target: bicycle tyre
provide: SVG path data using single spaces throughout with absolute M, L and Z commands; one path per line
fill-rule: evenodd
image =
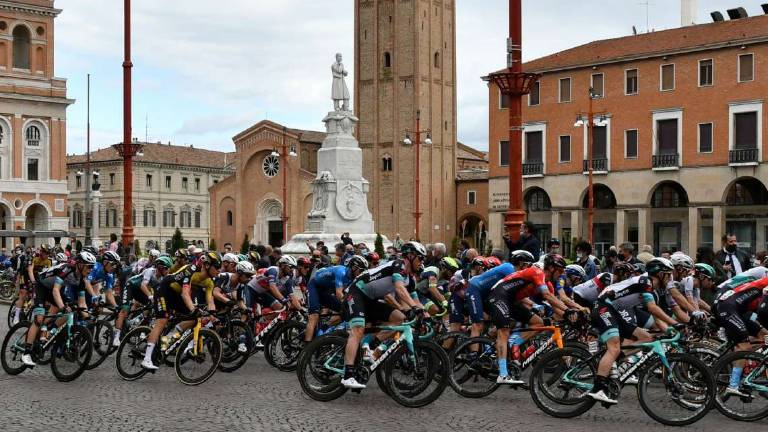
M 450 372 L 450 361 L 443 348 L 432 341 L 424 340 L 415 340 L 413 345 L 416 356 L 412 356 L 404 344 L 384 362 L 387 394 L 400 405 L 411 408 L 419 408 L 430 404 L 438 399 L 448 385 L 448 376 Z M 419 366 L 421 370 L 413 370 L 413 376 L 424 374 L 421 384 L 416 387 L 420 390 L 415 394 L 408 388 L 404 393 L 398 384 L 395 369 L 402 360 L 409 362 L 411 358 L 419 358 L 421 362 Z M 428 390 L 431 383 L 435 384 L 434 390 Z
M 20 359 L 23 352 L 23 346 L 25 343 L 26 335 L 31 323 L 26 321 L 20 321 L 8 331 L 4 338 L 1 349 L 0 360 L 3 370 L 9 375 L 14 376 L 21 373 L 30 367 L 22 363 Z M 20 363 L 15 365 L 11 363 Z M 12 358 L 13 362 L 10 361 Z
M 707 365 L 701 360 L 694 356 L 683 353 L 668 353 L 666 357 L 669 365 L 675 367 L 682 363 L 688 363 L 688 368 L 685 372 L 685 375 L 691 376 L 691 368 L 695 369 L 696 388 L 704 384 L 703 395 L 704 399 L 697 401 L 702 408 L 689 418 L 681 419 L 674 419 L 666 418 L 649 406 L 648 379 L 657 375 L 657 370 L 661 369 L 663 376 L 667 369 L 662 364 L 661 358 L 657 357 L 650 360 L 639 372 L 637 390 L 639 403 L 645 412 L 653 419 L 667 426 L 684 426 L 692 424 L 704 417 L 709 411 L 715 397 L 716 388 L 714 378 Z M 676 401 L 672 404 L 688 409 L 682 403 L 691 404 L 687 401 Z M 667 387 L 666 394 L 670 392 Z M 693 387 L 689 385 L 685 387 Z
M 140 365 L 143 359 L 146 348 L 147 341 L 147 337 L 151 331 L 151 328 L 147 326 L 140 326 L 133 329 L 124 335 L 118 348 L 116 354 L 115 363 L 118 374 L 124 381 L 133 381 L 141 378 L 148 373 L 148 370 L 141 367 Z M 138 364 L 137 370 L 129 370 L 129 366 L 135 366 Z
M 274 335 L 270 340 L 269 349 L 270 355 L 277 369 L 284 372 L 292 372 L 296 369 L 299 356 L 302 350 L 306 325 L 305 323 L 296 321 L 289 321 L 277 330 Z
M 470 337 L 466 332 L 456 331 L 451 332 L 443 333 L 436 336 L 434 340 L 439 345 L 443 348 L 450 357 L 452 353 L 462 342 Z M 445 344 L 450 345 L 446 348 Z
M 195 386 L 206 382 L 216 372 L 221 360 L 223 348 L 221 340 L 216 331 L 204 328 L 199 330 L 197 347 L 200 351 L 197 358 L 187 358 L 187 352 L 186 347 L 193 341 L 194 333 L 193 331 L 183 339 L 176 351 L 176 355 L 174 363 L 174 367 L 178 380 L 186 385 Z M 198 376 L 187 376 L 187 373 L 182 370 L 183 365 L 190 360 L 200 364 L 205 361 L 210 356 L 211 364 L 204 372 Z
M 559 349 L 554 349 L 542 355 L 536 362 L 529 379 L 529 391 L 533 400 L 539 409 L 550 416 L 558 418 L 571 418 L 576 417 L 588 411 L 595 405 L 596 401 L 584 393 L 572 399 L 555 398 L 549 390 L 545 388 L 546 381 L 550 381 L 551 386 L 555 381 L 544 379 L 543 375 L 555 367 L 555 374 L 560 373 L 557 377 L 557 382 L 561 379 L 562 373 L 570 369 L 571 361 L 563 361 L 564 357 L 573 358 L 581 362 L 581 366 L 588 368 L 591 375 L 590 379 L 594 379 L 597 368 L 596 362 L 590 360 L 591 354 L 587 351 L 575 346 L 570 346 Z M 558 388 L 564 389 L 558 384 Z
M 717 388 L 716 395 L 714 403 L 717 410 L 722 414 L 734 420 L 752 422 L 768 417 L 768 407 L 751 415 L 738 412 L 725 405 L 726 400 L 723 400 L 722 392 L 729 384 L 731 373 L 729 365 L 738 360 L 750 360 L 765 364 L 768 360 L 764 355 L 751 351 L 735 351 L 722 356 L 712 369 Z
M 93 340 L 94 355 L 86 370 L 92 370 L 101 365 L 116 349 L 112 345 L 112 341 L 114 334 L 114 329 L 110 323 L 99 319 L 93 326 L 92 334 L 94 339 Z
M 480 336 L 481 337 L 472 337 L 464 339 L 450 354 L 450 363 L 451 367 L 448 379 L 449 384 L 454 391 L 462 397 L 475 399 L 485 397 L 493 393 L 499 388 L 499 384 L 495 382 L 498 375 L 498 364 L 496 354 L 495 341 L 489 338 Z M 473 390 L 463 385 L 472 379 L 479 379 L 487 381 L 487 386 L 478 390 Z M 474 358 L 469 358 L 472 345 L 479 345 L 478 350 L 482 350 L 484 346 L 493 351 L 491 352 L 484 352 Z M 467 362 L 471 362 L 471 366 L 472 370 L 468 370 L 460 376 L 458 366 L 463 365 L 470 367 Z
M 342 376 L 334 371 L 330 371 L 325 368 L 326 362 L 330 360 L 328 355 L 334 355 L 335 359 L 334 366 L 344 368 L 344 349 L 346 345 L 346 339 L 341 337 L 329 335 L 323 335 L 310 342 L 304 349 L 300 355 L 296 371 L 300 385 L 305 394 L 316 401 L 326 402 L 334 400 L 342 396 L 348 389 L 341 385 Z M 318 385 L 309 382 L 310 377 L 318 381 Z
M 226 334 L 227 327 L 225 326 L 218 330 L 219 334 L 222 341 L 223 349 L 221 361 L 218 366 L 220 371 L 227 373 L 233 372 L 243 366 L 250 356 L 251 346 L 253 342 L 252 334 L 248 326 L 244 322 L 237 320 L 231 321 L 232 334 Z M 239 344 L 244 336 L 246 351 L 243 353 L 238 351 Z
M 12 299 L 15 295 L 15 288 L 14 283 L 8 280 L 0 281 L 0 300 L 6 301 Z
M 86 327 L 79 325 L 75 325 L 61 330 L 60 335 L 52 348 L 51 363 L 51 371 L 58 381 L 63 382 L 70 382 L 78 378 L 87 368 L 93 353 L 93 337 L 90 332 Z M 78 367 L 72 373 L 67 373 L 63 371 L 64 364 L 61 362 L 76 363 Z

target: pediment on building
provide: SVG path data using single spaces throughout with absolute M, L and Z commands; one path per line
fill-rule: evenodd
M 283 143 L 283 138 L 287 139 L 287 145 L 298 146 L 299 141 L 299 136 L 284 126 L 268 120 L 262 120 L 232 138 L 238 153 L 247 152 L 252 149 L 264 147 L 270 149 Z

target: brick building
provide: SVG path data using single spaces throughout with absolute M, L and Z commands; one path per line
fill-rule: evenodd
M 424 241 L 446 241 L 456 235 L 455 223 L 456 127 L 455 0 L 434 0 L 429 2 L 413 0 L 355 0 L 355 111 L 360 120 L 357 136 L 364 155 L 364 172 L 372 187 L 368 196 L 377 230 L 391 238 L 399 232 L 405 239 L 414 235 L 415 187 L 415 146 L 403 144 L 407 129 L 415 129 L 417 112 L 421 113 L 421 130 L 431 129 L 432 145 L 421 145 L 420 237 Z
M 524 174 L 524 199 L 528 217 L 542 229 L 541 238 L 556 236 L 568 245 L 572 238 L 586 238 L 587 176 L 587 129 L 574 123 L 587 112 L 590 86 L 594 89 L 594 111 L 599 113 L 594 127 L 595 213 L 594 237 L 598 252 L 611 245 L 626 241 L 653 245 L 656 251 L 681 249 L 693 253 L 698 245 L 719 246 L 719 238 L 726 230 L 737 234 L 741 244 L 754 252 L 768 248 L 768 167 L 764 161 L 763 140 L 766 130 L 764 104 L 768 89 L 768 16 L 755 16 L 593 42 L 525 63 L 525 70 L 543 75 L 523 104 L 524 132 L 522 161 Z M 490 142 L 490 237 L 495 242 L 501 239 L 504 212 L 508 202 L 507 165 L 509 161 L 505 102 L 493 84 L 489 82 Z
M 67 237 L 67 220 L 66 213 L 67 185 L 65 179 L 66 131 L 66 108 L 75 101 L 67 98 L 66 80 L 54 76 L 54 20 L 62 10 L 54 9 L 54 0 L 0 1 L 0 241 L 3 247 L 9 247 L 18 240 L 30 245 L 54 242 Z

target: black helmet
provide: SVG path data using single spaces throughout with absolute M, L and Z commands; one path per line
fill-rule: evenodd
M 564 269 L 568 266 L 565 260 L 561 255 L 557 254 L 546 254 L 543 261 L 544 268 L 549 266 L 553 266 L 559 268 Z
M 88 252 L 95 256 L 98 254 L 96 248 L 92 246 L 84 246 L 82 249 L 83 252 Z
M 369 265 L 367 260 L 361 256 L 356 255 L 349 258 L 346 263 L 346 266 L 351 269 L 356 269 L 362 271 L 368 270 Z
M 674 270 L 674 267 L 669 259 L 658 257 L 647 262 L 645 266 L 646 268 L 646 272 L 650 275 L 655 275 L 659 273 L 666 272 L 670 272 Z
M 613 268 L 613 274 L 617 274 L 618 275 L 622 273 L 631 273 L 635 271 L 634 265 L 626 262 L 618 262 Z
M 40 247 L 40 251 L 47 254 L 50 253 L 51 249 L 51 247 L 47 244 L 42 244 Z
M 110 262 L 115 263 L 115 264 L 120 262 L 120 258 L 118 254 L 116 252 L 110 251 L 105 251 L 102 257 L 102 262 Z
M 257 262 L 261 260 L 261 256 L 260 255 L 257 251 L 253 250 L 250 250 L 247 255 L 249 261 L 253 261 Z

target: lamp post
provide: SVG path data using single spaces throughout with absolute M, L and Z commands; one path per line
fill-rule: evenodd
M 606 126 L 605 117 L 604 113 L 595 113 L 593 109 L 593 102 L 597 95 L 591 86 L 588 93 L 588 110 L 586 114 L 587 119 L 586 124 L 583 119 L 584 114 L 578 114 L 574 127 L 579 127 L 583 126 L 587 128 L 587 150 L 588 158 L 587 162 L 588 182 L 588 240 L 591 246 L 593 243 L 594 200 L 594 185 L 593 181 L 594 161 L 593 153 L 594 147 L 594 130 L 595 126 Z M 600 115 L 599 119 L 595 119 L 595 115 Z
M 86 158 L 86 170 L 85 175 L 86 179 L 85 192 L 85 205 L 86 211 L 90 211 L 91 207 L 91 187 L 90 142 L 90 74 L 87 74 L 87 117 Z M 91 227 L 93 224 L 93 218 L 90 226 L 86 222 L 85 233 L 85 245 L 91 245 Z
M 287 142 L 287 128 L 283 126 L 282 148 L 282 152 L 278 153 L 276 147 L 271 154 L 272 156 L 279 157 L 283 166 L 282 185 L 282 194 L 283 206 L 282 219 L 283 245 L 287 243 L 288 237 L 287 223 L 289 219 L 288 212 L 287 181 L 288 157 L 297 157 L 296 148 L 292 145 L 289 152 Z
M 420 218 L 422 214 L 420 211 L 420 156 L 421 134 L 426 134 L 425 145 L 432 145 L 431 133 L 431 129 L 421 130 L 420 127 L 420 110 L 417 110 L 416 115 L 416 128 L 412 131 L 406 128 L 406 136 L 403 142 L 406 145 L 415 144 L 415 185 L 416 189 L 415 198 L 415 210 L 413 214 L 415 222 L 415 237 L 417 241 L 421 241 L 420 234 Z M 415 142 L 412 141 L 410 135 L 413 132 L 415 138 Z
M 509 0 L 509 37 L 507 41 L 507 69 L 490 75 L 489 80 L 495 84 L 503 95 L 509 97 L 509 206 L 505 216 L 505 229 L 510 238 L 515 241 L 519 239 L 519 230 L 524 220 L 525 215 L 522 198 L 522 96 L 529 93 L 533 84 L 540 78 L 540 74 L 526 73 L 522 71 L 522 30 L 521 17 L 522 13 L 521 0 Z

